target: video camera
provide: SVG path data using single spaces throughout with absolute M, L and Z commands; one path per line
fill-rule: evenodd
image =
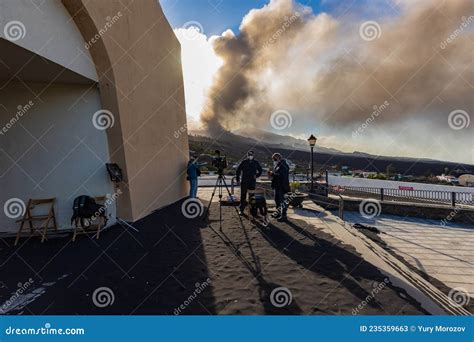
M 221 173 L 228 167 L 227 161 L 225 156 L 221 156 L 219 150 L 215 150 L 216 157 L 212 157 L 212 166 L 218 169 L 218 172 Z

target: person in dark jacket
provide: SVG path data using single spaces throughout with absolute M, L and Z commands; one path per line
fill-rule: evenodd
M 290 192 L 289 177 L 290 172 L 288 163 L 282 157 L 280 153 L 274 153 L 272 158 L 274 165 L 273 171 L 270 171 L 269 174 L 272 179 L 272 189 L 274 189 L 275 194 L 274 199 L 276 204 L 277 210 L 273 217 L 277 218 L 279 222 L 286 221 L 287 219 L 287 210 L 288 204 L 285 199 L 285 194 Z
M 187 178 L 190 184 L 190 192 L 189 197 L 192 198 L 197 198 L 198 184 L 198 178 L 201 174 L 200 167 L 206 164 L 202 164 L 196 163 L 196 159 L 193 157 L 191 157 L 188 163 L 187 168 Z
M 240 183 L 241 187 L 240 212 L 242 215 L 244 211 L 247 204 L 247 190 L 255 190 L 256 186 L 256 179 L 262 175 L 262 169 L 258 161 L 254 160 L 254 152 L 250 150 L 247 154 L 247 159 L 243 160 L 239 165 L 237 169 L 236 176 L 237 183 Z

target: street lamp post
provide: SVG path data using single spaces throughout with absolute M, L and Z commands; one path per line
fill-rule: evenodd
M 311 187 L 310 192 L 314 192 L 314 146 L 316 145 L 317 139 L 312 133 L 311 135 L 308 139 L 308 142 L 310 146 L 311 152 Z

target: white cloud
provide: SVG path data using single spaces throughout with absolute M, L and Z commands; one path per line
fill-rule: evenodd
M 215 54 L 209 37 L 197 31 L 193 28 L 179 28 L 174 30 L 175 33 L 182 46 L 182 62 L 184 78 L 184 82 L 186 101 L 186 110 L 189 122 L 198 122 L 206 97 L 207 90 L 212 83 L 214 75 L 223 62 Z

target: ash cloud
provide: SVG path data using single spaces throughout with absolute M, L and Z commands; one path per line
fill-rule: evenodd
M 440 127 L 446 127 L 446 119 L 450 111 L 461 108 L 472 110 L 472 94 L 474 82 L 474 72 L 472 66 L 472 44 L 474 40 L 474 3 L 470 0 L 430 1 L 397 1 L 393 15 L 370 19 L 376 21 L 380 28 L 379 37 L 369 41 L 362 38 L 358 28 L 365 22 L 356 15 L 345 15 L 340 19 L 325 13 L 315 15 L 311 9 L 291 0 L 273 0 L 263 8 L 250 11 L 242 21 L 238 36 L 229 30 L 211 39 L 215 52 L 224 61 L 209 90 L 201 118 L 211 132 L 258 125 L 268 127 L 270 113 L 283 108 L 292 113 L 294 122 L 324 124 L 330 126 L 352 128 L 365 121 L 375 107 L 390 102 L 388 108 L 377 119 L 379 124 L 398 123 L 402 120 L 428 121 Z

